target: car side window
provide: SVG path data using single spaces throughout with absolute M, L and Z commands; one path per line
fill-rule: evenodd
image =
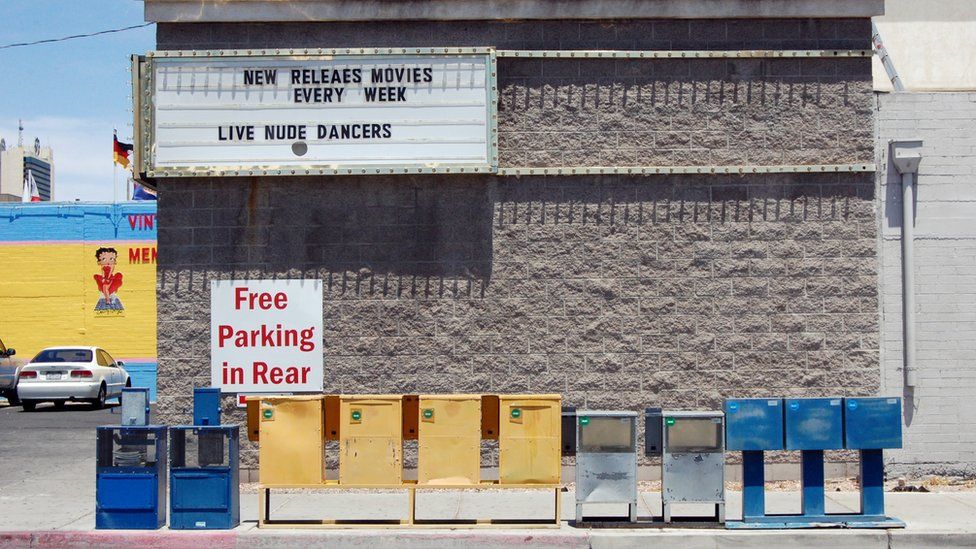
M 98 365 L 102 366 L 107 367 L 111 366 L 112 362 L 106 352 L 102 351 L 103 350 L 98 350 L 96 354 L 97 360 Z
M 115 359 L 106 351 L 102 351 L 106 358 L 110 367 L 117 367 L 117 364 Z

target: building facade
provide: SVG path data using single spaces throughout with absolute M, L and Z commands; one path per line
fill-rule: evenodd
M 896 471 L 972 476 L 976 470 L 976 423 L 971 395 L 976 394 L 974 290 L 976 286 L 976 196 L 972 190 L 976 171 L 976 77 L 973 60 L 976 35 L 976 6 L 969 2 L 887 0 L 885 16 L 877 19 L 877 26 L 905 91 L 894 93 L 880 62 L 875 63 L 878 165 L 879 243 L 879 291 L 882 298 L 882 341 L 883 388 L 886 393 L 904 395 L 905 449 L 889 453 Z M 914 262 L 907 263 L 903 251 L 903 181 L 891 160 L 891 141 L 921 139 L 921 160 L 913 187 L 912 215 Z M 907 334 L 904 304 L 905 269 L 914 275 L 914 335 Z M 915 386 L 906 384 L 906 339 L 911 337 L 915 347 Z
M 0 202 L 21 202 L 24 189 L 24 183 L 29 173 L 33 176 L 41 201 L 52 201 L 54 196 L 54 165 L 53 150 L 49 147 L 41 147 L 39 140 L 30 146 L 8 146 L 0 147 Z
M 17 350 L 20 358 L 29 359 L 45 347 L 61 345 L 91 345 L 103 347 L 115 358 L 124 362 L 135 386 L 149 387 L 154 399 L 156 391 L 156 204 L 151 203 L 87 204 L 0 204 L 0 305 L 0 333 L 4 342 Z M 107 266 L 113 280 L 111 298 L 106 302 L 100 281 Z
M 721 11 L 701 13 L 697 2 L 640 2 L 579 2 L 556 11 L 551 1 L 518 1 L 501 10 L 480 2 L 240 2 L 195 4 L 148 0 L 147 19 L 157 21 L 158 50 L 492 47 L 498 51 L 498 174 L 475 174 L 155 178 L 159 194 L 159 422 L 188 421 L 192 386 L 210 385 L 210 281 L 228 279 L 318 278 L 324 286 L 325 392 L 365 393 L 510 392 L 561 393 L 567 406 L 613 409 L 716 409 L 729 396 L 875 395 L 881 390 L 877 211 L 870 17 L 882 13 L 882 1 L 773 2 L 771 10 L 731 1 Z M 257 463 L 253 445 L 242 453 L 246 467 Z M 638 52 L 586 57 L 576 51 Z M 230 420 L 244 421 L 228 396 Z M 544 49 L 546 56 L 519 56 Z M 733 52 L 722 56 L 689 52 Z

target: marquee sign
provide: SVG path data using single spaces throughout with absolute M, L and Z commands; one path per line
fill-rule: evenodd
M 143 177 L 429 173 L 488 173 L 497 171 L 496 105 L 497 89 L 494 51 L 488 48 L 415 49 L 154 52 L 133 59 L 136 124 L 136 167 Z

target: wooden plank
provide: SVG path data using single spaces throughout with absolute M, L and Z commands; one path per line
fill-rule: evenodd
M 342 521 L 331 523 L 323 521 L 270 521 L 259 525 L 260 528 L 269 529 L 443 529 L 447 528 L 452 529 L 546 529 L 557 528 L 561 526 L 552 524 L 547 518 L 545 522 L 471 522 L 449 521 L 425 522 L 410 524 L 403 522 L 377 523 L 355 522 Z
M 561 499 L 561 489 L 556 487 L 555 492 L 555 516 L 554 525 L 558 526 L 560 524 L 561 516 L 561 506 L 562 508 Z
M 340 490 L 359 489 L 386 490 L 510 490 L 514 489 L 529 490 L 543 490 L 562 489 L 562 484 L 499 484 L 495 482 L 484 482 L 480 484 L 455 484 L 451 485 L 431 484 L 419 484 L 409 481 L 399 484 L 341 484 L 333 480 L 322 484 L 261 484 L 258 488 L 279 489 Z
M 555 521 L 548 519 L 416 519 L 416 491 L 427 487 L 415 485 L 391 485 L 382 487 L 374 486 L 364 486 L 374 489 L 406 489 L 409 494 L 409 514 L 407 519 L 305 519 L 271 520 L 267 513 L 270 507 L 270 488 L 259 485 L 259 506 L 258 527 L 273 529 L 342 529 L 391 528 L 432 529 L 444 528 L 461 529 L 496 528 L 558 528 L 560 524 L 561 502 L 561 486 L 553 485 L 542 486 L 534 485 L 523 485 L 522 488 L 553 489 L 555 494 Z M 479 489 L 506 489 L 519 488 L 514 485 L 484 484 Z M 345 486 L 334 483 L 327 488 L 359 489 L 363 486 Z M 302 488 L 326 488 L 323 486 L 302 486 Z M 461 486 L 454 489 L 469 489 L 473 486 Z M 444 486 L 435 486 L 439 489 Z

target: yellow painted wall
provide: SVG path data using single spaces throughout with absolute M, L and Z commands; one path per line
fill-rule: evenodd
M 154 363 L 156 354 L 156 262 L 141 263 L 142 248 L 155 249 L 155 241 L 108 241 L 80 243 L 0 243 L 0 336 L 7 345 L 16 349 L 18 358 L 27 360 L 44 347 L 60 345 L 96 345 L 104 348 L 116 358 L 150 358 Z M 100 273 L 94 252 L 101 246 L 112 247 L 118 251 L 116 271 L 123 274 L 123 283 L 117 294 L 125 309 L 122 315 L 100 315 L 93 310 L 100 295 L 93 275 Z M 140 262 L 130 263 L 129 248 L 140 249 Z

